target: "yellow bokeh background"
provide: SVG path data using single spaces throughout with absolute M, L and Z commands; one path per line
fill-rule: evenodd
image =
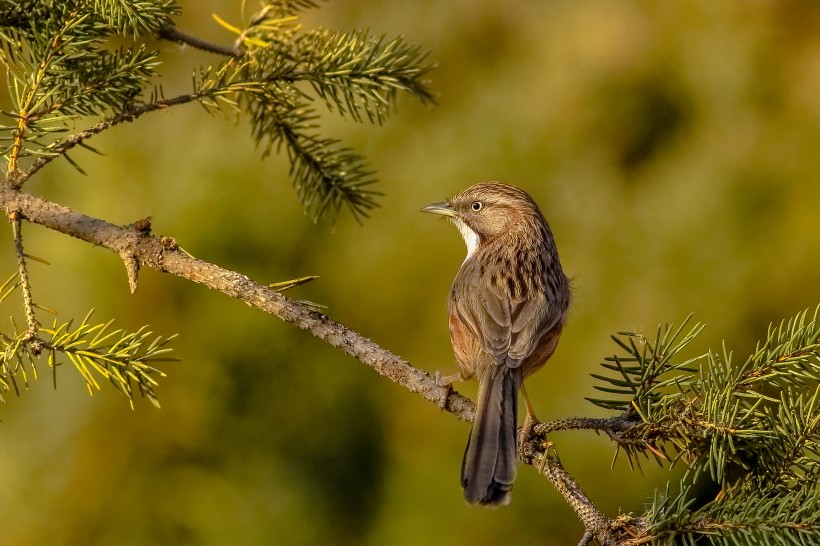
M 191 254 L 269 283 L 305 275 L 321 277 L 289 294 L 327 306 L 327 314 L 428 371 L 455 369 L 446 327 L 446 296 L 465 251 L 455 229 L 418 210 L 480 180 L 499 180 L 522 186 L 539 202 L 555 233 L 565 271 L 573 277 L 574 297 L 569 322 L 556 355 L 527 385 L 541 418 L 608 415 L 589 403 L 599 362 L 617 349 L 608 336 L 624 329 L 653 334 L 659 323 L 681 321 L 690 313 L 708 325 L 688 356 L 727 346 L 742 361 L 769 325 L 820 303 L 818 260 L 820 253 L 820 5 L 810 1 L 670 2 L 591 0 L 505 3 L 488 0 L 335 1 L 304 14 L 303 25 L 401 35 L 431 51 L 436 109 L 403 97 L 385 126 L 361 125 L 323 111 L 322 130 L 363 153 L 378 172 L 381 205 L 361 227 L 344 210 L 336 222 L 311 223 L 299 206 L 282 157 L 261 160 L 246 122 L 210 116 L 194 104 L 155 113 L 110 130 L 89 142 L 104 156 L 77 149 L 71 156 L 89 173 L 83 177 L 64 161 L 54 162 L 28 183 L 25 190 L 120 225 L 151 215 L 155 233 L 172 236 Z M 132 330 L 148 323 L 154 332 L 181 334 L 158 390 L 162 410 L 138 399 L 135 410 L 111 387 L 90 397 L 69 363 L 58 368 L 56 392 L 46 366 L 19 398 L 10 393 L 0 411 L 0 510 L 4 543 L 17 545 L 264 544 L 576 544 L 584 529 L 558 494 L 530 468 L 520 468 L 511 506 L 495 510 L 467 507 L 457 479 L 469 427 L 303 332 L 218 293 L 151 270 L 142 271 L 139 291 L 131 296 L 122 264 L 114 254 L 36 226 L 24 225 L 26 251 L 52 263 L 31 263 L 34 300 L 59 311 L 58 320 L 79 319 L 93 306 L 96 318 Z M 647 460 L 642 473 L 631 471 L 607 439 L 588 432 L 561 432 L 552 437 L 566 467 L 605 514 L 642 513 L 655 491 L 679 476 Z M 179 27 L 217 42 L 234 39 L 210 14 L 239 23 L 238 1 L 184 2 Z M 214 56 L 160 41 L 166 96 L 189 91 L 191 70 Z M 10 229 L 0 253 L 8 275 L 15 269 Z M 3 302 L 6 315 L 20 315 L 18 298 Z M 472 397 L 475 384 L 457 388 Z

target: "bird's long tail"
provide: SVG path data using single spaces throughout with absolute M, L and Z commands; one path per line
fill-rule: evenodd
M 467 502 L 485 505 L 507 505 L 510 501 L 512 488 L 516 475 L 517 447 L 517 396 L 521 381 L 520 370 L 503 367 L 489 370 L 479 381 L 478 399 L 475 417 L 462 465 L 461 480 Z

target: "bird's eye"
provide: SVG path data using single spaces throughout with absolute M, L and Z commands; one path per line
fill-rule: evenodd
M 483 203 L 479 201 L 474 201 L 471 205 L 472 210 L 477 212 L 483 209 Z

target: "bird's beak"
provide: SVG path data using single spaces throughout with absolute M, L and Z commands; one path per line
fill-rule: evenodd
M 440 202 L 428 205 L 421 209 L 421 212 L 436 214 L 452 217 L 456 216 L 456 214 L 452 207 L 451 202 Z

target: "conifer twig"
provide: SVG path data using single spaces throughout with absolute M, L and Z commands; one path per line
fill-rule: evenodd
M 213 43 L 181 31 L 172 25 L 166 25 L 159 33 L 160 37 L 167 40 L 188 45 L 201 50 L 230 57 L 240 57 L 243 53 L 235 46 L 227 46 Z
M 48 155 L 44 155 L 34 161 L 26 171 L 21 173 L 12 180 L 15 187 L 19 188 L 33 175 L 46 165 L 58 157 L 63 156 L 66 152 L 83 143 L 90 138 L 116 125 L 134 120 L 144 114 L 170 107 L 191 102 L 200 99 L 202 95 L 193 93 L 180 95 L 169 99 L 163 99 L 129 108 L 67 138 L 51 150 Z
M 39 325 L 36 319 L 28 271 L 26 264 L 25 254 L 23 250 L 21 227 L 21 215 L 19 211 L 12 211 L 9 215 L 12 225 L 15 243 L 15 249 L 18 266 L 18 271 L 27 326 L 27 336 L 28 340 L 32 340 L 36 339 Z M 35 346 L 35 352 L 39 352 Z
M 558 419 L 538 423 L 533 426 L 533 434 L 543 436 L 551 432 L 565 430 L 592 430 L 598 432 L 604 432 L 617 441 L 618 434 L 631 429 L 641 422 L 632 420 L 622 414 L 617 416 L 605 418 L 577 417 Z

